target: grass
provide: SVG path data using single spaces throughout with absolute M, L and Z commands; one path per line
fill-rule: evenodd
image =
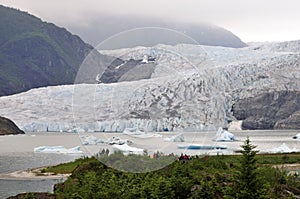
M 256 154 L 257 162 L 260 165 L 268 165 L 273 166 L 271 165 L 287 164 L 300 163 L 300 153 L 289 153 L 285 154 Z M 94 159 L 88 158 L 84 157 L 86 158 L 81 158 L 76 160 L 72 162 L 64 163 L 55 166 L 51 166 L 44 169 L 40 172 L 44 173 L 65 174 L 72 173 L 77 167 L 83 163 L 86 163 L 90 161 L 94 161 Z M 226 162 L 235 164 L 239 163 L 240 157 L 242 155 L 223 155 L 219 156 L 209 156 L 207 160 L 211 162 L 211 166 L 215 167 L 224 166 L 221 162 L 226 163 Z
M 64 163 L 54 166 L 50 166 L 41 170 L 41 173 L 45 173 L 62 174 L 67 174 L 72 173 L 72 171 L 80 165 L 85 162 L 90 161 L 90 159 L 86 158 L 79 158 L 81 159 L 77 159 L 74 161 L 66 163 Z

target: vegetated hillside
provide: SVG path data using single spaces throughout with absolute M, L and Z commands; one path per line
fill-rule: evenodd
M 0 135 L 18 134 L 24 134 L 24 132 L 18 128 L 15 124 L 15 123 L 8 119 L 4 117 L 1 117 L 0 115 Z
M 0 95 L 8 95 L 28 90 L 32 88 L 52 85 L 69 84 L 73 83 L 80 65 L 86 56 L 94 48 L 85 43 L 77 36 L 73 35 L 64 28 L 60 28 L 50 23 L 43 22 L 38 18 L 27 13 L 14 9 L 5 7 L 0 5 Z M 100 57 L 100 54 L 95 52 L 95 58 Z
M 165 28 L 177 31 L 190 37 L 201 45 L 220 46 L 238 48 L 245 47 L 246 45 L 240 38 L 230 31 L 215 25 L 203 23 L 193 23 L 176 21 L 168 19 L 142 17 L 130 16 L 112 16 L 102 15 L 95 20 L 90 22 L 87 22 L 84 27 L 76 25 L 76 26 L 69 25 L 68 28 L 73 32 L 79 35 L 85 40 L 95 46 L 114 35 L 133 29 L 140 29 L 137 31 L 143 31 L 143 28 L 152 27 Z M 174 34 L 173 37 L 168 34 L 159 34 L 164 32 L 163 28 L 157 35 L 154 31 L 154 36 L 148 37 L 146 42 L 144 39 L 144 34 L 135 34 L 134 39 L 135 42 L 141 41 L 140 45 L 150 47 L 162 43 L 170 45 L 174 45 L 179 44 L 177 39 L 178 34 Z M 134 47 L 135 45 L 130 45 L 130 41 L 125 41 L 127 46 L 121 46 L 120 43 L 111 44 L 102 49 L 115 49 L 127 47 Z

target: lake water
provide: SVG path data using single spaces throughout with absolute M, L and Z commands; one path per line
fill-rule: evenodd
M 102 148 L 107 148 L 111 151 L 115 150 L 109 144 L 101 144 L 90 146 L 81 145 L 85 136 L 92 135 L 103 140 L 111 139 L 114 136 L 118 136 L 122 139 L 127 139 L 133 142 L 133 146 L 138 148 L 147 149 L 149 155 L 157 151 L 161 151 L 167 154 L 172 153 L 178 154 L 185 153 L 191 155 L 212 154 L 216 154 L 215 150 L 194 150 L 178 149 L 178 144 L 185 144 L 190 143 L 213 146 L 224 146 L 228 149 L 217 152 L 225 154 L 234 154 L 236 150 L 241 150 L 240 146 L 248 135 L 253 145 L 257 145 L 257 149 L 262 153 L 269 152 L 273 149 L 278 147 L 284 143 L 291 149 L 294 148 L 300 150 L 300 141 L 291 138 L 300 131 L 275 130 L 277 131 L 242 131 L 232 132 L 239 141 L 231 142 L 217 142 L 211 141 L 217 132 L 199 132 L 195 133 L 189 132 L 183 132 L 185 143 L 166 142 L 162 139 L 179 133 L 171 132 L 158 133 L 163 137 L 141 138 L 135 137 L 118 133 L 95 133 L 77 134 L 55 133 L 29 133 L 25 135 L 5 136 L 0 136 L 0 173 L 6 173 L 14 171 L 50 165 L 55 165 L 64 162 L 71 161 L 83 155 L 90 155 L 100 151 Z M 48 180 L 0 179 L 0 198 L 7 198 L 8 196 L 15 195 L 22 192 L 36 191 L 43 192 L 52 192 L 54 184 L 63 180 Z M 64 146 L 68 149 L 79 145 L 84 154 L 55 154 L 33 153 L 33 149 L 39 146 Z

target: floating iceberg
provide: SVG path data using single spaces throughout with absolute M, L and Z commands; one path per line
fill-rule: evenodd
M 300 133 L 296 134 L 294 137 L 293 135 L 293 139 L 299 139 L 300 141 Z
M 298 152 L 300 151 L 295 148 L 291 149 L 284 143 L 278 147 L 271 150 L 272 153 L 287 153 Z
M 145 138 L 158 137 L 162 137 L 161 135 L 153 133 L 147 133 L 136 128 L 127 128 L 123 131 L 123 135 L 124 134 L 134 137 L 139 138 Z
M 86 136 L 82 144 L 85 145 L 97 145 L 99 143 L 104 143 L 104 141 L 95 137 L 96 136 L 88 136 L 87 138 Z
M 236 140 L 234 134 L 231 133 L 225 130 L 224 130 L 220 127 L 217 132 L 215 138 L 214 137 L 213 141 L 234 141 Z
M 144 150 L 139 148 L 128 146 L 127 144 L 119 145 L 115 144 L 111 146 L 113 147 L 113 148 L 120 151 L 124 153 L 137 154 L 143 154 L 143 152 Z
M 182 133 L 181 133 L 177 135 L 175 135 L 173 136 L 168 138 L 164 138 L 164 141 L 169 142 L 184 142 L 184 137 Z
M 212 150 L 219 149 L 219 150 L 223 149 L 227 149 L 227 147 L 225 146 L 220 146 L 206 145 L 192 144 L 188 144 L 186 145 L 179 145 L 177 146 L 179 150 L 180 149 L 186 149 L 201 150 L 201 149 L 204 150 Z
M 131 141 L 126 140 L 122 140 L 120 137 L 116 136 L 112 137 L 112 138 L 108 140 L 108 144 L 113 145 L 122 145 L 127 143 L 131 143 Z
M 34 147 L 34 152 L 39 153 L 56 153 L 71 154 L 75 154 L 82 153 L 84 152 L 80 151 L 80 146 L 77 146 L 73 148 L 68 149 L 62 146 L 40 146 L 35 148 Z
M 140 129 L 134 128 L 126 128 L 125 130 L 124 128 L 123 134 L 132 135 L 138 135 L 145 134 L 145 132 L 138 130 Z

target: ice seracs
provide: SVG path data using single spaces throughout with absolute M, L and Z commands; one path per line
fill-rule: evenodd
M 236 139 L 234 135 L 234 134 L 231 133 L 225 130 L 221 127 L 220 126 L 216 134 L 216 135 L 213 139 L 213 141 L 223 142 L 230 141 L 235 141 Z

